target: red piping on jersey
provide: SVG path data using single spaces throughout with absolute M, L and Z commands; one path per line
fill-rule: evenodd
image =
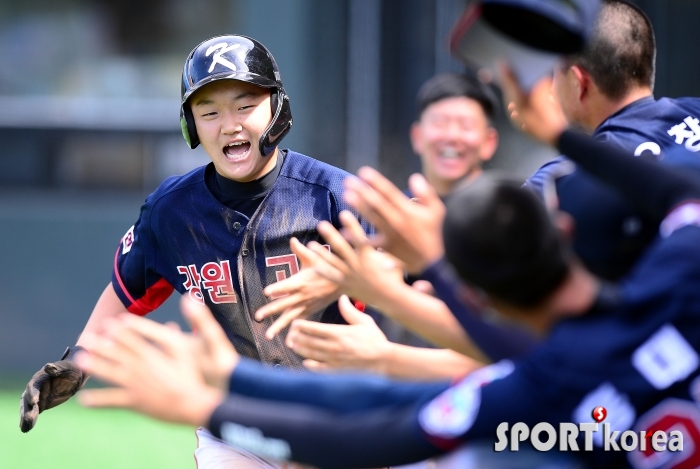
M 137 301 L 130 295 L 123 282 L 120 276 L 117 263 L 119 251 L 119 247 L 115 255 L 114 268 L 115 276 L 118 282 L 120 288 L 130 302 L 131 303 L 127 308 L 128 311 L 139 316 L 144 316 L 151 312 L 164 303 L 167 298 L 172 294 L 174 289 L 163 277 L 146 290 L 145 294 Z

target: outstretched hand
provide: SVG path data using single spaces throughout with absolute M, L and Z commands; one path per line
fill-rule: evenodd
M 555 146 L 562 132 L 567 128 L 568 124 L 560 106 L 553 97 L 551 92 L 552 84 L 552 78 L 544 78 L 537 83 L 529 94 L 521 89 L 511 70 L 503 65 L 501 84 L 505 99 L 508 103 L 508 112 L 516 128 L 521 130 L 532 137 L 551 146 Z
M 163 420 L 199 426 L 205 424 L 216 406 L 223 400 L 225 393 L 222 389 L 240 359 L 207 308 L 190 300 L 183 300 L 182 305 L 184 315 L 198 331 L 198 335 L 187 334 L 171 324 L 163 325 L 148 319 L 129 314 L 123 314 L 109 321 L 102 333 L 85 335 L 85 342 L 91 353 L 78 353 L 75 360 L 81 368 L 99 380 L 117 387 L 85 390 L 79 394 L 79 402 L 89 407 L 116 407 L 130 409 Z
M 389 254 L 376 250 L 370 243 L 359 222 L 350 211 L 343 211 L 338 215 L 343 226 L 343 235 L 329 223 L 321 222 L 318 226 L 318 231 L 331 248 L 330 252 L 318 243 L 309 243 L 309 248 L 318 255 L 319 259 L 314 268 L 320 275 L 339 285 L 342 292 L 356 300 L 375 305 L 392 283 L 403 283 L 402 263 Z
M 371 238 L 373 246 L 381 248 L 401 260 L 409 273 L 418 274 L 432 263 L 440 259 L 444 253 L 442 238 L 442 224 L 445 213 L 445 207 L 435 191 L 428 183 L 422 175 L 414 174 L 409 179 L 409 186 L 416 199 L 410 199 L 388 180 L 377 171 L 368 167 L 362 167 L 358 172 L 359 178 L 346 178 L 344 200 L 376 227 L 378 234 Z
M 290 277 L 267 286 L 263 291 L 265 295 L 275 299 L 257 310 L 255 317 L 258 321 L 271 316 L 280 315 L 278 319 L 266 330 L 266 338 L 272 339 L 295 319 L 303 319 L 324 308 L 338 299 L 341 293 L 337 284 L 318 274 L 314 268 L 319 259 L 317 254 L 305 246 L 294 237 L 290 241 L 290 247 L 301 263 L 301 270 Z
M 383 355 L 389 342 L 371 317 L 355 308 L 347 296 L 343 295 L 339 301 L 339 310 L 349 325 L 327 324 L 302 320 L 297 320 L 292 323 L 287 339 L 287 345 L 297 353 L 306 358 L 302 364 L 313 371 L 363 370 L 378 373 L 384 373 L 384 364 Z

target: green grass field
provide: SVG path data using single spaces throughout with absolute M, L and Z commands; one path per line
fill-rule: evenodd
M 193 453 L 196 446 L 196 439 L 193 428 L 166 424 L 129 412 L 118 410 L 99 410 L 82 408 L 74 399 L 41 414 L 36 427 L 30 433 L 22 434 L 18 427 L 20 391 L 0 390 L 0 468 L 5 469 L 166 469 L 191 469 L 195 467 Z

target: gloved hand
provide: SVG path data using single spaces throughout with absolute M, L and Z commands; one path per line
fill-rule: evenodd
M 88 376 L 73 362 L 72 358 L 78 350 L 85 350 L 81 347 L 77 346 L 72 349 L 67 347 L 60 361 L 46 364 L 42 369 L 35 373 L 29 382 L 20 400 L 20 430 L 25 433 L 32 429 L 36 423 L 39 413 L 62 404 L 75 394 L 83 386 Z

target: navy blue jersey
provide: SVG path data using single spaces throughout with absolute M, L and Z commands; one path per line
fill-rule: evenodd
M 671 228 L 650 247 L 627 278 L 618 286 L 619 296 L 599 303 L 585 315 L 559 322 L 547 340 L 529 356 L 516 362 L 504 361 L 477 371 L 456 384 L 410 384 L 369 377 L 279 373 L 243 363 L 232 375 L 230 389 L 234 394 L 214 411 L 209 425 L 214 434 L 230 442 L 280 458 L 288 458 L 324 467 L 377 467 L 421 460 L 474 440 L 496 443 L 499 424 L 522 422 L 532 427 L 538 423 L 593 423 L 592 410 L 600 405 L 606 408 L 611 431 L 682 431 L 685 452 L 655 453 L 647 443 L 647 451 L 602 451 L 602 430 L 593 434 L 593 452 L 581 451 L 572 455 L 588 458 L 594 467 L 658 467 L 660 458 L 670 467 L 682 459 L 696 467 L 700 449 L 700 225 L 700 205 L 685 207 L 696 215 L 691 217 L 677 213 L 668 218 Z M 584 448 L 583 433 L 578 440 L 580 450 Z
M 301 368 L 301 358 L 284 345 L 285 331 L 270 342 L 263 335 L 275 317 L 258 322 L 254 318 L 254 313 L 270 300 L 262 294 L 266 286 L 296 273 L 300 266 L 289 246 L 290 237 L 295 237 L 305 244 L 313 240 L 324 243 L 315 230 L 319 221 L 325 220 L 340 228 L 338 215 L 342 209 L 351 209 L 342 201 L 342 182 L 349 173 L 297 153 L 288 151 L 277 179 L 267 195 L 251 218 L 225 206 L 212 195 L 205 182 L 205 167 L 201 167 L 183 176 L 169 178 L 145 201 L 138 220 L 124 237 L 115 257 L 112 283 L 119 297 L 130 312 L 142 315 L 149 313 L 165 301 L 174 289 L 208 305 L 240 354 L 266 362 Z M 309 318 L 329 322 L 343 322 L 335 304 Z
M 657 233 L 659 220 L 642 215 L 612 189 L 583 171 L 578 169 L 564 157 L 559 157 L 540 168 L 524 185 L 540 193 L 550 206 L 556 206 L 572 215 L 576 221 L 576 234 L 574 249 L 592 272 L 609 279 L 618 279 L 629 270 L 643 250 Z M 593 133 L 596 139 L 612 143 L 637 156 L 654 160 L 666 165 L 700 172 L 700 155 L 695 155 L 700 149 L 700 99 L 694 98 L 671 99 L 667 98 L 656 100 L 650 97 L 632 103 L 606 119 Z

